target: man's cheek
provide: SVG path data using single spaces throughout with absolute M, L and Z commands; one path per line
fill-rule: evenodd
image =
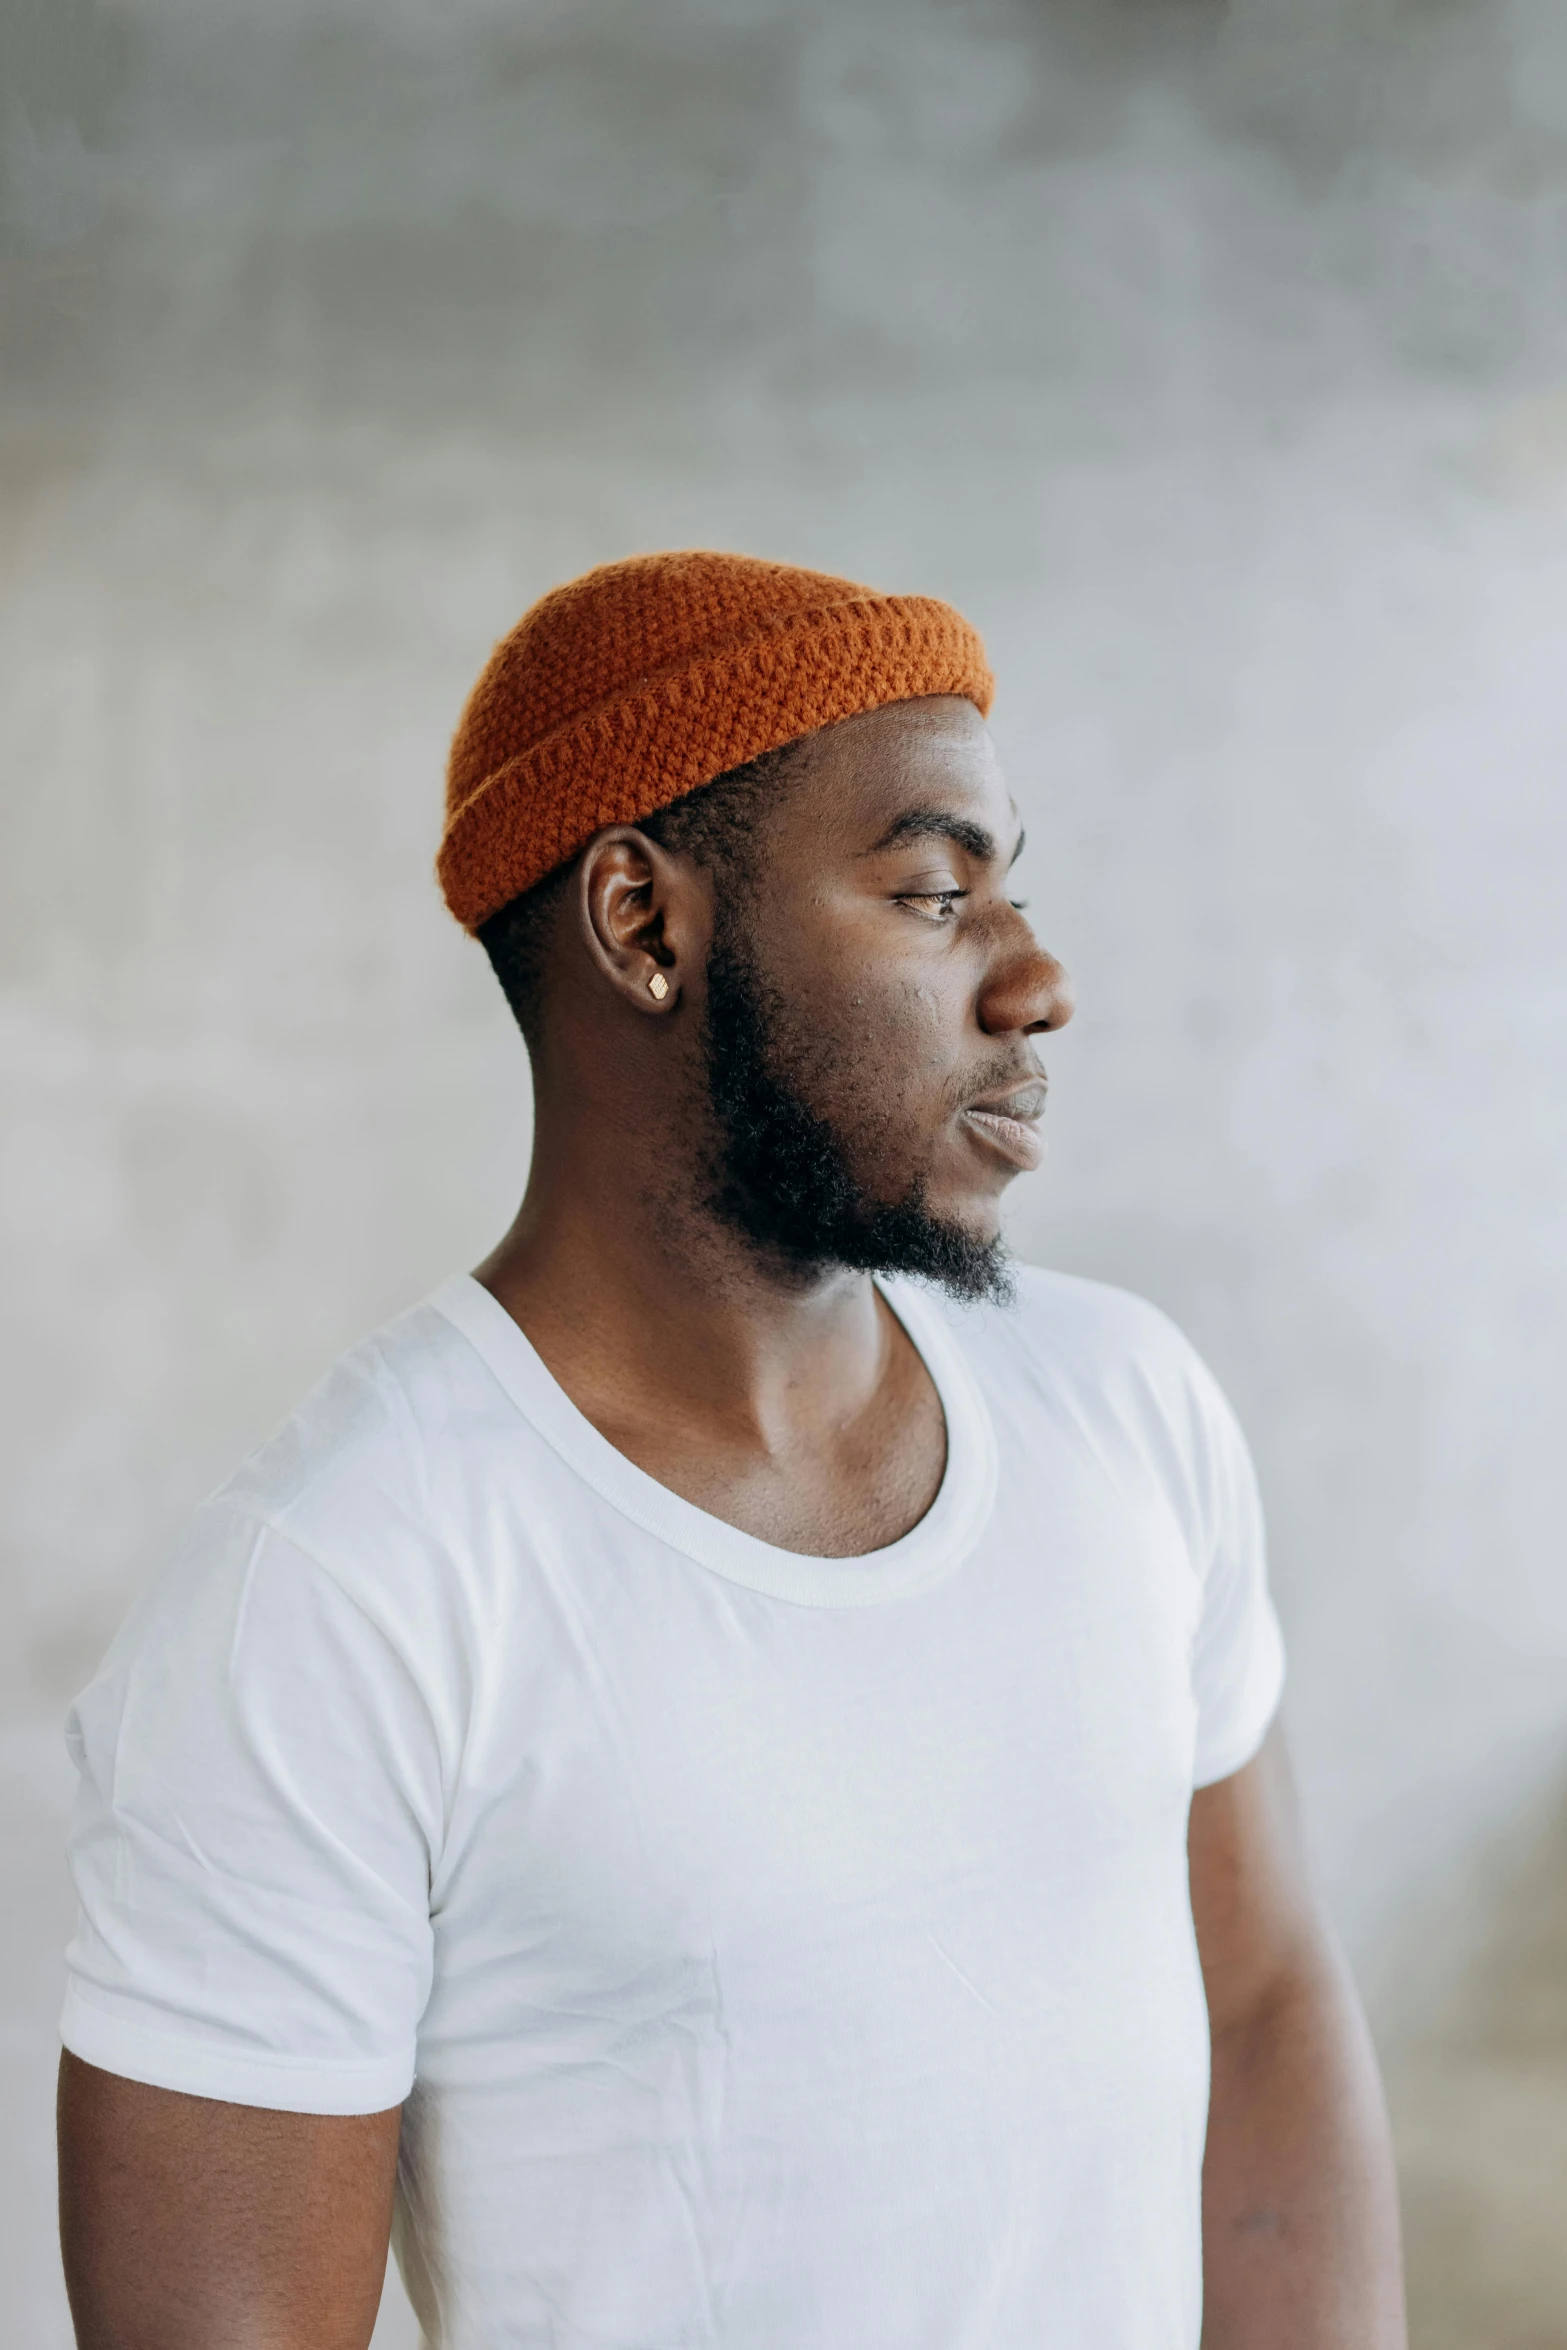
M 865 991 L 865 1012 L 874 1021 L 888 1047 L 899 1051 L 909 1061 L 922 1063 L 938 1053 L 949 1024 L 942 993 L 925 978 L 888 971 L 875 991 Z

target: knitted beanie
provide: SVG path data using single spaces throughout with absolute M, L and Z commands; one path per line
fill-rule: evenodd
M 603 826 L 636 822 L 734 767 L 849 716 L 918 696 L 959 694 L 987 712 L 993 686 L 980 637 L 954 609 L 931 598 L 884 595 L 838 577 L 745 557 L 695 550 L 635 557 L 596 569 L 544 596 L 498 644 L 469 698 L 452 746 L 448 771 L 447 822 L 436 866 L 449 910 L 470 931 L 573 855 Z

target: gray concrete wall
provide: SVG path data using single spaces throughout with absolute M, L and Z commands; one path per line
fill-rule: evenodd
M 0 2244 L 26 2350 L 67 2341 L 49 2237 L 47 2105 L 64 1902 L 59 1712 L 175 1524 L 348 1337 L 482 1251 L 510 1210 L 527 1157 L 526 1067 L 480 957 L 447 924 L 430 881 L 445 736 L 488 642 L 547 584 L 631 548 L 704 543 L 770 553 L 956 599 L 985 629 L 1002 683 L 995 724 L 1030 825 L 1027 894 L 1080 981 L 1081 1018 L 1055 1049 L 1054 1157 L 1015 1208 L 1023 1252 L 1144 1288 L 1185 1321 L 1235 1394 L 1260 1456 L 1294 1668 L 1289 1706 L 1321 1872 L 1395 2065 L 1426 2350 L 1566 2345 L 1567 2064 L 1555 1798 L 1567 1768 L 1567 1580 L 1562 1576 L 1567 962 L 1563 925 L 1567 421 L 1567 24 L 1554 0 L 836 0 L 317 0 L 8 0 L 0 25 L 4 264 L 0 1247 L 7 1339 L 0 1489 L 5 1930 Z

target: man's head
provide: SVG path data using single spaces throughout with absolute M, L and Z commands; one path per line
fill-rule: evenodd
M 1020 830 L 971 687 L 898 696 L 806 731 L 626 823 L 599 825 L 574 854 L 476 925 L 533 1052 L 541 1145 L 551 1120 L 597 1120 L 605 1149 L 657 1174 L 673 1206 L 681 1195 L 746 1242 L 779 1278 L 809 1280 L 836 1265 L 918 1273 L 967 1296 L 1005 1291 L 998 1200 L 1009 1179 L 1038 1154 L 1032 1131 L 1045 1091 L 1029 1039 L 1070 1016 L 1064 974 L 1039 948 L 1007 888 Z

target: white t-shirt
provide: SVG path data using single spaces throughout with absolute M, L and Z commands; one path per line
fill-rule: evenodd
M 1200 2324 L 1199 2188 L 1209 2051 L 1184 1852 L 1190 1793 L 1248 1761 L 1274 1713 L 1283 1671 L 1253 1480 L 1240 1434 L 1209 1373 L 1157 1310 L 1113 1288 L 1030 1271 L 1015 1309 L 953 1307 L 902 1281 L 885 1288 L 931 1371 L 947 1417 L 948 1468 L 932 1510 L 905 1538 L 864 1558 L 787 1553 L 705 1514 L 635 1468 L 576 1411 L 502 1307 L 466 1276 L 350 1352 L 272 1441 L 203 1510 L 177 1560 L 135 1611 L 72 1716 L 82 1787 L 72 1858 L 81 1905 L 62 2034 L 83 2060 L 142 2082 L 264 2107 L 351 2114 L 406 2103 L 395 2245 L 430 2345 L 467 2350 L 1195 2350 Z

